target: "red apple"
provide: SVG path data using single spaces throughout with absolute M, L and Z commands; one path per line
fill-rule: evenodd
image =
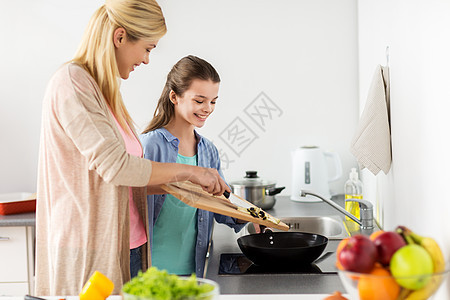
M 349 238 L 347 242 L 343 248 L 340 252 L 338 257 L 339 261 L 345 270 L 355 272 L 368 273 L 372 270 L 377 259 L 377 251 L 375 245 L 371 239 L 367 236 L 363 235 L 356 235 Z
M 385 231 L 376 237 L 373 241 L 377 249 L 378 256 L 378 260 L 383 266 L 388 266 L 393 255 L 397 250 L 406 245 L 406 243 L 402 236 L 396 232 L 390 231 Z

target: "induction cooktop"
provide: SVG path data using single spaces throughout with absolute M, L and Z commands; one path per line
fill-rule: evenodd
M 242 253 L 225 253 L 221 254 L 218 275 L 234 275 L 257 274 L 337 274 L 337 269 L 335 266 L 336 256 L 334 252 L 326 252 L 324 254 L 311 264 L 303 266 L 286 266 L 282 267 L 270 266 L 259 266 L 254 264 Z

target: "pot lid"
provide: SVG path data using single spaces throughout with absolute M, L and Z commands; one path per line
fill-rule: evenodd
M 234 187 L 241 186 L 264 187 L 272 185 L 274 185 L 277 183 L 274 181 L 270 181 L 262 179 L 257 175 L 257 171 L 246 171 L 246 176 L 244 176 L 242 180 L 234 181 L 229 184 Z

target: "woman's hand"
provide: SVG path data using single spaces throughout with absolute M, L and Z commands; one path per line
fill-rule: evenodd
M 220 176 L 217 170 L 212 168 L 196 167 L 194 172 L 191 177 L 187 179 L 193 183 L 200 185 L 205 191 L 216 196 L 223 195 L 224 191 L 232 192 L 225 182 Z
M 157 186 L 163 184 L 180 181 L 185 181 L 187 180 L 199 185 L 207 192 L 216 196 L 222 195 L 226 191 L 231 192 L 231 190 L 220 176 L 217 170 L 213 168 L 207 168 L 175 163 L 161 163 L 152 161 L 152 172 L 147 186 Z M 159 192 L 152 188 L 151 188 L 150 192 Z

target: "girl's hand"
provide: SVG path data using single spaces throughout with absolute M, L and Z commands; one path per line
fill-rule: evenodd
M 196 167 L 193 176 L 188 179 L 190 181 L 201 186 L 205 191 L 216 196 L 223 195 L 224 191 L 232 192 L 225 182 L 220 176 L 217 170 L 213 168 Z
M 267 231 L 271 232 L 274 230 L 271 228 L 269 228 L 264 225 L 256 224 L 257 223 L 252 223 L 254 227 L 255 231 L 255 233 L 265 233 Z

